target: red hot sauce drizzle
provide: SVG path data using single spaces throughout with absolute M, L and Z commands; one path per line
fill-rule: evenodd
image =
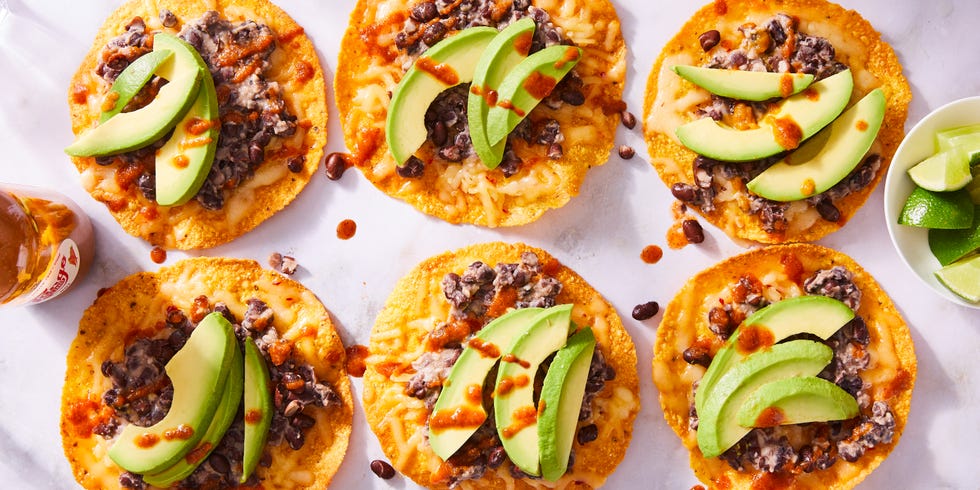
M 508 353 L 502 357 L 502 361 L 505 362 L 517 363 L 522 367 L 526 369 L 530 368 L 530 363 L 524 360 L 520 359 L 511 353 Z
M 513 423 L 509 426 L 504 428 L 501 432 L 501 436 L 508 439 L 513 437 L 522 430 L 536 423 L 537 419 L 537 410 L 533 405 L 519 408 L 513 413 Z
M 495 359 L 501 356 L 500 350 L 494 343 L 486 341 L 477 337 L 475 337 L 468 341 L 467 345 L 477 351 L 482 357 Z
M 755 427 L 774 427 L 782 424 L 785 419 L 785 415 L 782 410 L 776 407 L 771 407 L 771 406 L 764 409 L 759 415 L 755 421 Z
M 514 47 L 515 51 L 523 56 L 527 56 L 529 52 L 533 40 L 533 36 L 532 32 L 528 31 L 521 34 L 514 40 Z
M 568 63 L 577 61 L 580 56 L 580 52 L 578 48 L 574 47 L 568 47 L 565 51 L 564 55 L 555 63 L 554 68 L 558 70 L 562 69 L 564 65 Z
M 533 71 L 523 83 L 523 87 L 533 98 L 540 100 L 548 96 L 557 84 L 557 80 L 554 78 L 543 74 L 537 71 Z
M 263 413 L 261 409 L 251 409 L 245 414 L 244 419 L 245 423 L 252 425 L 259 423 L 262 419 Z
M 744 325 L 739 328 L 738 338 L 736 342 L 736 349 L 743 354 L 748 354 L 772 346 L 775 342 L 775 338 L 773 332 L 768 328 L 762 325 Z
M 771 121 L 774 136 L 777 143 L 783 148 L 787 150 L 791 150 L 798 147 L 803 138 L 803 132 L 799 125 L 791 118 L 787 116 L 786 117 L 774 118 Z
M 440 410 L 433 413 L 429 420 L 429 429 L 434 432 L 439 432 L 445 429 L 479 427 L 483 423 L 486 418 L 486 414 L 474 409 L 464 406 L 449 410 Z
M 780 77 L 779 84 L 779 91 L 781 96 L 785 98 L 790 96 L 793 92 L 794 83 L 793 75 L 789 73 L 786 73 Z
M 511 110 L 520 117 L 524 117 L 527 113 L 525 111 L 517 107 L 509 100 L 503 100 L 499 101 L 497 105 L 502 108 L 507 110 Z
M 445 85 L 452 86 L 459 83 L 459 75 L 453 67 L 444 63 L 437 63 L 429 57 L 422 56 L 415 62 L 415 66 L 421 70 L 431 75 Z

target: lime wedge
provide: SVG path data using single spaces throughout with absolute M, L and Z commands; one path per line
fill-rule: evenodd
M 969 161 L 965 150 L 959 146 L 955 146 L 925 159 L 908 170 L 908 174 L 915 183 L 926 190 L 941 192 L 959 190 L 968 184 L 972 179 Z
M 944 267 L 935 273 L 940 282 L 941 282 L 954 293 L 968 301 L 976 303 L 980 301 L 980 255 L 973 255 Z
M 980 163 L 980 123 L 971 125 L 954 128 L 938 132 L 936 136 L 938 151 L 944 151 L 957 146 L 964 148 L 971 164 Z
M 963 189 L 951 192 L 933 192 L 917 186 L 909 196 L 898 219 L 898 224 L 928 228 L 949 229 L 963 229 L 968 228 L 972 225 L 974 212 L 974 205 L 968 192 Z
M 941 265 L 945 266 L 960 259 L 973 252 L 980 250 L 980 205 L 975 207 L 973 224 L 970 228 L 962 229 L 933 229 L 928 231 L 928 242 L 931 252 L 939 261 Z
M 974 204 L 980 205 L 980 164 L 972 167 L 971 171 L 973 178 L 965 187 L 971 198 Z

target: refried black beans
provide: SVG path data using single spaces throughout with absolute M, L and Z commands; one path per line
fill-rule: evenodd
M 178 36 L 198 51 L 208 66 L 215 84 L 218 96 L 221 127 L 215 158 L 208 176 L 195 198 L 205 209 L 218 210 L 224 206 L 225 192 L 236 188 L 253 175 L 257 167 L 263 162 L 265 149 L 274 137 L 290 137 L 296 132 L 296 118 L 286 109 L 279 84 L 266 78 L 272 54 L 276 48 L 276 36 L 268 26 L 246 21 L 237 24 L 221 19 L 217 12 L 208 11 L 199 19 L 184 24 Z M 107 83 L 111 83 L 133 61 L 150 50 L 152 35 L 141 18 L 136 17 L 127 26 L 126 32 L 110 41 L 103 51 L 96 71 Z M 154 153 L 169 138 L 169 134 L 152 145 L 120 155 L 97 158 L 97 163 L 104 165 L 117 164 L 128 173 L 137 175 L 136 184 L 147 199 L 155 200 Z M 158 77 L 154 77 L 124 110 L 130 111 L 146 105 L 166 81 Z M 172 13 L 160 15 L 164 23 L 175 27 L 180 21 Z
M 760 25 L 750 23 L 739 28 L 742 38 L 740 45 L 731 51 L 717 45 L 717 41 L 708 44 L 717 51 L 706 67 L 754 71 L 785 72 L 800 72 L 814 75 L 817 81 L 845 70 L 847 66 L 837 60 L 833 45 L 826 39 L 798 32 L 798 20 L 785 14 L 778 14 Z M 747 182 L 782 158 L 782 154 L 760 160 L 734 163 L 722 162 L 699 156 L 693 161 L 695 184 L 680 183 L 676 187 L 675 197 L 708 213 L 715 209 L 715 199 L 721 187 L 714 177 L 719 176 L 729 180 L 739 178 Z M 840 182 L 827 191 L 807 198 L 805 202 L 816 209 L 822 219 L 832 222 L 839 222 L 841 215 L 834 202 L 862 189 L 871 183 L 881 164 L 881 156 L 872 153 Z M 719 121 L 726 120 L 736 114 L 751 114 L 757 122 L 769 110 L 770 102 L 748 102 L 712 95 L 711 101 L 696 112 L 699 117 L 710 117 Z M 784 232 L 788 226 L 787 213 L 790 203 L 772 201 L 750 193 L 748 211 L 758 216 L 765 231 L 771 233 Z
M 530 0 L 516 0 L 511 3 L 488 0 L 465 0 L 459 1 L 437 0 L 418 3 L 413 6 L 409 17 L 395 39 L 396 48 L 410 56 L 405 71 L 427 49 L 454 32 L 473 26 L 490 26 L 501 30 L 510 24 L 525 17 L 533 18 L 536 27 L 529 54 L 554 45 L 574 45 L 561 29 L 553 24 L 547 12 L 531 5 Z M 470 88 L 469 84 L 462 84 L 440 94 L 430 106 L 424 118 L 429 140 L 435 145 L 437 157 L 447 162 L 459 162 L 474 154 L 466 114 L 466 102 Z M 565 154 L 562 145 L 564 139 L 558 121 L 552 118 L 528 117 L 508 137 L 503 158 L 499 167 L 507 178 L 518 172 L 523 161 L 513 150 L 513 144 L 518 139 L 529 145 L 543 146 L 549 159 L 560 159 Z M 584 104 L 583 81 L 573 69 L 540 104 L 556 111 L 565 104 L 576 106 Z M 402 174 L 406 178 L 419 177 L 423 172 L 416 171 Z
M 163 329 L 154 337 L 137 339 L 125 349 L 123 361 L 115 362 L 107 360 L 102 363 L 101 371 L 113 384 L 103 395 L 103 401 L 115 410 L 112 417 L 94 428 L 93 432 L 106 439 L 113 438 L 123 424 L 150 426 L 162 420 L 168 411 L 173 398 L 173 388 L 163 367 L 186 342 L 200 319 L 210 312 L 218 312 L 233 324 L 240 347 L 246 337 L 253 338 L 268 366 L 273 390 L 274 413 L 266 444 L 276 446 L 285 442 L 294 450 L 303 447 L 305 434 L 316 422 L 307 411 L 307 407 L 332 407 L 340 404 L 340 398 L 329 384 L 318 379 L 311 366 L 274 352 L 281 345 L 276 328 L 272 327 L 273 311 L 261 300 L 254 298 L 247 301 L 247 310 L 240 322 L 221 301 L 211 304 L 206 295 L 195 299 L 194 311 L 187 313 L 173 306 L 168 308 Z M 240 409 L 234 421 L 215 449 L 195 471 L 180 483 L 181 488 L 231 488 L 239 485 L 244 437 L 244 416 Z M 141 489 L 147 487 L 140 475 L 124 471 L 119 481 L 122 488 Z M 244 485 L 253 487 L 260 482 L 254 473 Z M 259 463 L 268 466 L 268 459 Z
M 542 272 L 542 267 L 536 254 L 526 251 L 521 257 L 520 263 L 501 263 L 492 268 L 481 262 L 473 262 L 462 274 L 448 273 L 442 281 L 443 292 L 451 307 L 450 319 L 431 332 L 426 342 L 431 348 L 411 364 L 415 373 L 407 383 L 406 394 L 425 401 L 427 409 L 431 411 L 441 392 L 442 385 L 462 351 L 465 341 L 493 318 L 489 313 L 501 314 L 506 308 L 550 307 L 555 305 L 555 298 L 563 287 L 559 280 Z M 446 463 L 448 472 L 448 486 L 455 487 L 462 481 L 481 478 L 488 469 L 497 469 L 509 461 L 497 433 L 493 410 L 488 410 L 488 419 Z M 576 437 L 581 445 L 596 439 L 596 425 L 588 423 L 594 418 L 593 400 L 604 387 L 606 382 L 615 379 L 616 371 L 608 365 L 598 347 L 592 357 L 579 419 L 584 425 Z M 486 378 L 483 391 L 485 407 L 491 405 L 496 368 Z M 553 358 L 549 357 L 542 364 L 535 385 L 539 386 Z M 446 334 L 458 330 L 454 327 L 467 322 L 475 327 L 461 335 Z M 529 477 L 512 464 L 508 464 L 508 471 L 516 478 Z M 574 449 L 570 456 L 569 470 L 574 462 Z M 501 304 L 500 298 L 507 298 L 507 304 Z
M 825 341 L 808 334 L 800 334 L 789 339 L 804 338 L 825 343 L 833 350 L 834 356 L 831 362 L 818 376 L 836 384 L 856 398 L 862 414 L 849 420 L 807 423 L 792 427 L 784 426 L 752 429 L 747 435 L 720 456 L 734 469 L 741 470 L 749 468 L 772 473 L 781 471 L 810 472 L 829 468 L 840 459 L 850 462 L 856 461 L 870 448 L 891 442 L 894 435 L 895 421 L 888 402 L 872 400 L 869 392 L 870 386 L 859 376 L 870 364 L 870 354 L 866 349 L 871 340 L 865 321 L 859 315 L 855 317 Z M 761 294 L 761 283 L 751 277 L 743 277 L 732 286 L 733 301 L 712 309 L 708 314 L 710 329 L 723 339 L 727 339 L 739 322 L 753 312 L 769 304 Z M 820 270 L 804 280 L 804 289 L 808 294 L 827 296 L 841 301 L 856 312 L 860 306 L 861 292 L 853 281 L 853 274 L 845 268 L 837 266 L 830 269 Z M 684 353 L 685 361 L 699 365 L 707 354 L 700 346 L 693 346 Z M 798 427 L 813 435 L 808 442 L 795 447 L 790 441 L 799 439 Z M 693 403 L 690 408 L 689 427 L 698 428 L 698 416 Z

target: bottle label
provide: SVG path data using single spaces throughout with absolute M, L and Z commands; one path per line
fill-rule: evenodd
M 15 304 L 37 304 L 57 296 L 68 289 L 78 274 L 80 266 L 80 256 L 77 244 L 72 239 L 65 239 L 60 245 L 52 264 L 45 276 L 32 291 L 14 301 Z

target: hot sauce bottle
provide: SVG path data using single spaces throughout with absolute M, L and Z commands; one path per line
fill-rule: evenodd
M 94 251 L 92 226 L 88 218 L 75 203 L 61 194 L 37 188 L 17 185 L 0 184 L 0 305 L 36 304 L 58 296 L 80 280 L 92 262 Z

